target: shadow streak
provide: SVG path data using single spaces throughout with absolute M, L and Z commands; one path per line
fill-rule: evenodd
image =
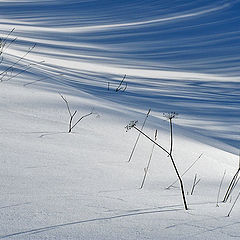
M 130 217 L 148 214 L 154 214 L 158 213 L 171 212 L 182 211 L 182 207 L 180 208 L 171 209 L 152 211 L 146 211 L 135 213 L 124 214 L 107 217 L 97 218 L 90 219 L 72 222 L 67 223 L 59 224 L 54 225 L 45 227 L 37 228 L 24 231 L 13 233 L 2 236 L 0 236 L 0 239 L 2 239 L 17 236 L 27 234 L 36 234 L 44 231 L 48 231 L 53 230 L 57 228 L 75 225 L 86 223 L 101 221 L 117 219 L 126 217 Z
M 0 209 L 11 208 L 12 207 L 16 207 L 24 205 L 31 204 L 31 202 L 26 202 L 24 203 L 16 204 L 12 205 L 8 205 L 6 206 L 0 207 Z

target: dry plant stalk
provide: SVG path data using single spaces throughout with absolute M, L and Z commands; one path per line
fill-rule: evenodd
M 139 129 L 136 126 L 137 121 L 131 121 L 126 127 L 127 130 L 129 130 L 132 128 L 133 128 L 139 132 L 152 142 L 155 144 L 166 153 L 167 153 L 168 157 L 170 157 L 171 161 L 177 176 L 179 181 L 181 192 L 182 197 L 185 210 L 189 210 L 188 209 L 187 203 L 185 195 L 184 186 L 181 176 L 178 170 L 173 157 L 172 155 L 173 147 L 173 126 L 172 119 L 176 117 L 177 115 L 177 113 L 173 112 L 166 114 L 163 115 L 169 119 L 170 127 L 170 149 L 169 151 L 167 150 L 155 141 L 149 137 L 149 136 Z
M 12 34 L 15 29 L 14 27 L 7 35 L 5 38 L 0 38 L 0 57 L 6 49 L 18 38 L 14 38 L 14 39 L 10 41 L 10 43 L 6 46 L 9 36 Z
M 126 77 L 126 73 L 120 82 L 118 86 L 115 90 L 116 92 L 120 91 L 124 91 L 123 92 L 127 89 L 127 84 L 125 81 L 125 87 L 122 87 L 122 85 Z
M 239 164 L 238 168 L 231 181 L 228 187 L 223 200 L 222 202 L 226 203 L 230 196 L 232 192 L 236 186 L 239 180 L 239 176 L 238 178 L 240 171 L 240 152 L 239 154 Z
M 148 161 L 146 168 L 144 168 L 144 175 L 140 188 L 141 189 L 143 188 L 146 178 L 150 165 L 154 149 L 155 145 L 154 142 L 153 144 L 149 160 Z M 156 129 L 154 137 L 154 141 L 158 140 L 157 139 L 157 131 Z
M 230 210 L 227 216 L 228 217 L 230 217 L 230 215 L 238 199 L 240 195 L 240 192 L 239 192 Z
M 201 179 L 198 179 L 197 181 L 197 174 L 195 174 L 193 183 L 190 195 L 193 195 L 194 190 L 197 184 L 199 183 Z
M 72 113 L 69 106 L 68 102 L 64 96 L 60 94 L 61 97 L 65 103 L 70 117 L 69 120 L 68 134 L 69 133 L 71 133 L 73 128 L 84 118 L 85 118 L 93 114 L 94 114 L 93 110 L 89 113 L 80 117 L 73 125 L 73 119 L 77 112 L 77 110 L 76 110 Z
M 36 45 L 35 43 L 26 53 L 15 62 L 10 66 L 2 72 L 0 74 L 1 77 L 0 78 L 1 83 L 6 75 L 7 76 L 9 72 L 12 72 L 14 67 L 15 66 L 23 60 L 35 47 Z M 7 81 L 10 79 L 5 80 Z
M 0 82 L 7 81 L 8 81 L 25 72 L 30 68 L 35 65 L 43 63 L 45 61 L 43 61 L 36 63 L 31 63 L 27 65 L 17 73 L 13 75 L 14 67 L 25 59 L 26 56 L 31 52 L 32 52 L 36 45 L 36 43 L 31 47 L 30 47 L 28 51 L 11 65 L 7 67 L 4 71 L 0 72 Z M 7 45 L 7 43 L 10 36 L 13 32 L 15 29 L 14 27 L 7 35 L 4 39 L 0 39 L 0 57 L 1 55 L 0 65 L 3 61 L 3 53 L 15 42 L 17 38 L 12 39 Z
M 139 133 L 136 140 L 130 155 L 128 161 L 129 162 L 130 162 L 134 153 L 140 137 L 141 135 L 141 133 Z M 151 111 L 151 109 L 149 109 L 143 122 L 141 129 L 142 132 L 143 130 L 143 129 L 147 120 L 147 118 L 148 118 Z
M 226 174 L 226 170 L 225 170 L 222 178 L 220 183 L 217 196 L 216 207 L 219 207 L 219 198 L 221 189 L 223 182 L 224 179 Z

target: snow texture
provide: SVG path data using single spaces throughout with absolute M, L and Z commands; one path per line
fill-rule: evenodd
M 0 239 L 55 239 L 59 240 L 90 239 L 102 240 L 113 239 L 167 239 L 171 240 L 188 239 L 240 239 L 239 224 L 240 203 L 236 203 L 230 217 L 226 217 L 239 191 L 239 185 L 235 188 L 228 203 L 221 203 L 228 185 L 238 167 L 240 102 L 239 32 L 240 22 L 239 10 L 240 2 L 236 0 L 159 1 L 61 0 L 34 0 L 9 1 L 0 0 L 0 35 L 4 40 L 13 27 L 7 43 L 17 38 L 2 54 L 0 73 L 16 62 L 36 44 L 26 57 L 13 66 L 0 83 L 0 154 L 1 158 L 0 179 Z M 139 189 L 152 149 L 152 143 L 141 135 L 130 163 L 127 162 L 138 133 L 134 128 L 126 132 L 125 126 L 131 121 L 138 121 L 136 126 L 140 129 L 149 108 L 151 111 L 143 131 L 153 139 L 156 128 L 158 132 L 157 142 L 169 150 L 170 144 L 169 123 L 162 113 L 177 112 L 178 116 L 172 120 L 174 137 L 173 156 L 181 174 L 202 154 L 201 158 L 183 177 L 189 210 L 185 212 L 178 184 L 166 189 L 177 178 L 170 159 L 160 148 L 155 146 L 144 187 Z M 93 111 L 92 115 L 81 120 L 72 133 L 68 133 L 69 112 L 60 94 L 66 98 L 72 113 L 77 110 L 74 120 Z M 226 169 L 226 173 L 220 193 L 219 207 L 216 207 L 219 184 Z M 190 195 L 195 174 L 201 179 L 194 191 L 194 195 Z M 119 91 L 115 91 L 125 75 Z

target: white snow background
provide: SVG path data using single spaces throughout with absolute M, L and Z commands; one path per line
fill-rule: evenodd
M 239 30 L 239 1 L 152 1 L 112 1 L 108 0 L 56 1 L 52 0 L 38 1 L 6 1 L 0 0 L 0 36 L 4 39 L 14 27 L 8 41 L 18 38 L 3 52 L 0 72 L 15 64 L 0 83 L 0 161 L 0 239 L 94 239 L 98 240 L 115 239 L 240 239 L 239 224 L 240 202 L 236 203 L 230 217 L 226 217 L 239 192 L 239 185 L 235 188 L 229 201 L 216 207 L 217 195 L 222 175 L 226 171 L 219 199 L 221 201 L 229 183 L 238 167 L 240 103 Z M 155 148 L 144 188 L 139 189 L 153 144 L 141 135 L 131 162 L 127 162 L 138 133 L 134 128 L 127 132 L 124 127 L 132 120 L 137 120 L 139 129 L 149 108 L 152 110 L 144 130 L 150 137 L 154 136 L 155 129 L 158 129 L 158 142 L 169 150 L 169 123 L 163 116 L 163 112 L 178 112 L 178 116 L 173 122 L 174 143 L 173 154 L 181 174 L 202 154 L 202 158 L 183 176 L 189 210 L 184 210 L 178 182 L 171 189 L 165 188 L 177 179 L 170 159 L 161 149 Z M 97 113 L 85 118 L 74 128 L 72 133 L 68 133 L 69 116 L 66 106 L 59 93 L 66 97 L 72 111 L 77 110 L 76 118 L 93 111 Z M 127 91 L 114 91 L 126 73 Z M 201 179 L 192 196 L 190 192 L 195 174 Z M 35 43 L 36 47 L 23 59 L 17 62 Z

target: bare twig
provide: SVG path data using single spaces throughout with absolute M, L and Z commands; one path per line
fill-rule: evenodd
M 4 49 L 1 50 L 4 50 L 5 53 L 6 51 L 17 39 L 17 36 L 16 38 L 12 39 L 9 44 L 5 47 L 6 43 L 5 42 Z M 2 51 L 2 53 L 3 53 L 3 52 Z
M 238 168 L 231 181 L 228 187 L 223 200 L 224 203 L 227 202 L 227 201 L 236 185 L 238 181 L 238 176 L 240 172 L 240 153 L 239 155 L 239 164 Z
M 126 77 L 126 74 L 125 74 L 118 86 L 115 91 L 117 92 L 121 90 L 124 91 L 125 91 L 127 87 L 127 83 L 126 83 L 124 88 L 123 89 L 122 85 Z
M 240 169 L 239 169 L 235 174 L 232 179 L 229 185 L 224 197 L 223 202 L 227 202 L 228 198 L 229 198 L 236 183 L 237 179 Z
M 240 195 L 240 192 L 239 192 L 230 210 L 227 216 L 228 217 L 230 217 L 230 215 L 238 199 Z
M 127 88 L 128 85 L 126 81 L 125 86 L 126 87 L 122 88 L 122 92 L 125 92 Z
M 192 187 L 191 192 L 190 194 L 193 195 L 194 190 L 196 186 L 200 181 L 202 179 L 198 179 L 197 181 L 197 174 L 195 174 L 195 175 Z
M 131 160 L 135 150 L 140 137 L 141 133 L 139 133 L 136 140 L 130 155 L 128 161 L 129 163 Z M 151 111 L 151 109 L 149 109 L 147 113 L 141 128 L 142 131 L 144 127 L 148 117 Z
M 12 40 L 10 42 L 6 47 L 6 45 L 9 37 L 15 29 L 14 27 L 7 35 L 5 38 L 0 38 L 0 55 L 1 59 L 0 60 L 0 65 L 3 61 L 3 54 L 8 47 L 9 49 L 10 44 L 11 46 L 13 42 L 16 41 L 17 38 L 15 38 Z
M 0 56 L 2 54 L 4 49 L 8 48 L 17 38 L 13 39 L 10 43 L 11 44 L 7 44 L 9 45 L 5 48 L 7 41 L 9 37 L 13 32 L 15 29 L 14 27 L 7 35 L 4 39 L 0 39 Z
M 15 66 L 20 62 L 34 49 L 36 45 L 36 43 L 30 48 L 29 49 L 22 57 L 21 57 L 15 62 L 10 66 L 2 72 L 0 74 L 1 78 L 0 76 L 0 82 L 4 81 L 3 80 L 3 79 L 9 71 L 13 71 L 14 66 Z
M 153 144 L 149 160 L 148 161 L 146 168 L 144 168 L 144 175 L 140 188 L 141 189 L 143 188 L 146 178 L 150 165 L 154 149 L 155 145 L 154 142 Z M 157 129 L 155 132 L 154 140 L 156 141 L 157 139 Z
M 82 119 L 87 117 L 93 114 L 94 114 L 93 110 L 93 108 L 91 112 L 87 114 L 82 116 L 73 124 L 73 121 L 75 114 L 76 116 L 77 110 L 76 110 L 72 113 L 69 106 L 68 102 L 64 96 L 59 93 L 61 97 L 65 103 L 70 117 L 69 120 L 69 122 L 68 133 L 72 132 L 72 130 Z
M 217 196 L 216 207 L 219 207 L 219 198 L 221 189 L 223 182 L 224 179 L 226 174 L 226 170 L 225 170 L 222 178 L 220 183 Z
M 230 197 L 233 191 L 237 185 L 239 181 L 240 177 L 238 177 L 236 181 L 234 183 L 230 190 L 229 195 Z
M 73 129 L 82 119 L 87 117 L 93 114 L 92 110 L 91 112 L 85 115 L 84 115 L 78 119 L 78 121 L 73 125 L 71 129 Z

